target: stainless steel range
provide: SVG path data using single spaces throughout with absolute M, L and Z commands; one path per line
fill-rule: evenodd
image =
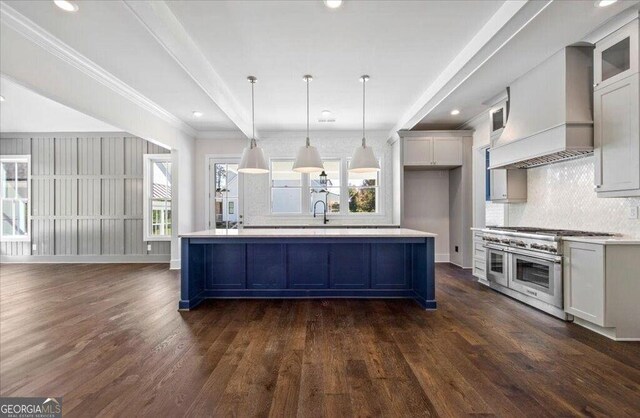
M 563 287 L 562 272 L 563 268 L 562 237 L 589 236 L 611 236 L 612 234 L 593 232 L 524 227 L 493 227 L 481 230 L 486 251 L 486 266 L 487 278 L 492 288 L 564 320 L 573 320 L 572 316 L 565 313 L 563 307 Z

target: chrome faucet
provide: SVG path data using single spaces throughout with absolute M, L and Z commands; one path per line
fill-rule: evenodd
M 315 219 L 316 215 L 316 207 L 318 203 L 322 203 L 324 208 L 323 213 L 324 218 L 323 219 L 323 223 L 326 224 L 328 223 L 327 214 L 327 207 L 325 202 L 321 200 L 317 200 L 314 204 L 313 211 L 313 216 Z

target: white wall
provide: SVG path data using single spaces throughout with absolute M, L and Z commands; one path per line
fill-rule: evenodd
M 465 125 L 465 129 L 474 129 L 473 140 L 473 227 L 480 227 L 505 224 L 507 215 L 507 204 L 485 202 L 485 148 L 490 145 L 490 124 L 488 111 L 479 115 L 470 121 Z
M 386 143 L 387 132 L 377 131 L 367 133 L 367 144 L 372 146 L 377 157 L 382 159 L 380 214 L 371 215 L 329 215 L 332 225 L 349 224 L 392 224 L 393 200 L 392 196 L 393 184 L 392 159 L 392 147 Z M 196 160 L 195 169 L 197 174 L 194 189 L 196 197 L 196 229 L 206 229 L 207 192 L 206 187 L 207 167 L 207 155 L 226 156 L 240 156 L 248 141 L 240 138 L 219 139 L 221 133 L 216 133 L 212 139 L 201 138 L 196 141 Z M 245 225 L 279 225 L 307 223 L 321 223 L 321 221 L 312 219 L 310 215 L 298 216 L 270 216 L 269 174 L 263 175 L 244 175 L 244 213 Z M 325 132 L 311 132 L 311 143 L 318 148 L 322 157 L 329 158 L 350 157 L 361 140 L 361 132 Z M 298 148 L 304 144 L 306 134 L 302 132 L 264 132 L 257 144 L 262 147 L 267 158 L 295 158 Z
M 449 262 L 449 236 L 450 232 L 449 225 L 449 170 L 418 170 L 414 171 L 404 170 L 404 189 L 412 191 L 410 195 L 405 193 L 403 205 L 404 209 L 403 227 L 436 233 L 435 246 L 436 262 Z
M 43 96 L 146 140 L 163 146 L 172 150 L 174 175 L 178 180 L 173 183 L 177 185 L 174 197 L 174 219 L 177 219 L 178 227 L 172 240 L 172 267 L 178 267 L 180 255 L 178 234 L 192 230 L 194 216 L 194 164 L 195 142 L 193 137 L 183 129 L 149 109 L 141 106 L 67 61 L 56 56 L 3 24 L 1 26 L 0 71 L 3 76 Z

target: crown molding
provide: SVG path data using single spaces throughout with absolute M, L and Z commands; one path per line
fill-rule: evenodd
M 149 112 L 190 136 L 196 137 L 197 131 L 175 116 L 91 60 L 66 44 L 56 37 L 2 1 L 0 12 L 0 21 L 46 51 L 84 73 L 133 103 Z

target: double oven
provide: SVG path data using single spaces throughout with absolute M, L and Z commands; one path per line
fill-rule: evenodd
M 491 283 L 514 291 L 562 310 L 563 306 L 562 257 L 558 255 L 532 251 L 494 243 L 486 243 L 486 268 L 487 280 Z

